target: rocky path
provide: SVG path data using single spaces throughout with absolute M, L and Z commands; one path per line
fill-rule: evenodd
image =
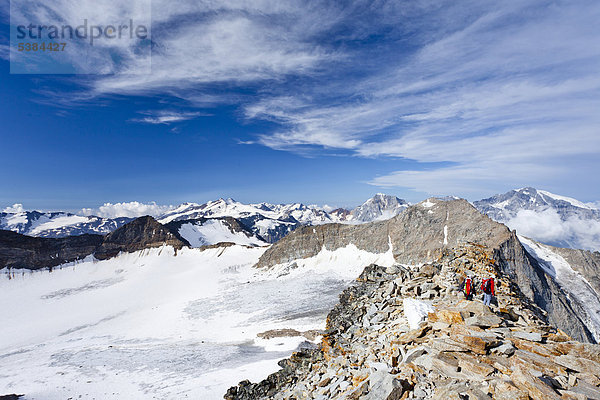
M 475 245 L 465 245 L 443 254 L 438 261 L 418 267 L 395 266 L 387 269 L 373 265 L 366 268 L 353 286 L 342 292 L 339 304 L 329 313 L 326 333 L 319 348 L 306 348 L 280 362 L 281 370 L 259 383 L 242 382 L 228 391 L 224 398 L 232 400 L 261 399 L 370 399 L 374 400 L 423 399 L 600 399 L 600 346 L 577 342 L 547 323 L 545 312 L 531 303 L 508 278 L 498 275 L 495 262 L 486 248 Z M 459 282 L 468 273 L 480 278 L 495 276 L 497 283 L 497 304 L 487 307 L 481 302 L 479 293 L 474 301 L 465 301 L 459 289 Z M 408 317 L 415 319 L 414 304 L 434 310 L 411 326 Z

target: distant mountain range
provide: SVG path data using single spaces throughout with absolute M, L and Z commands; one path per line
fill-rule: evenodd
M 290 204 L 272 204 L 268 203 L 244 204 L 231 199 L 220 199 L 202 204 L 185 203 L 155 218 L 162 224 L 171 224 L 176 223 L 183 238 L 193 245 L 209 245 L 227 239 L 242 244 L 274 243 L 300 226 L 330 223 L 362 223 L 390 218 L 398 214 L 408 207 L 408 203 L 396 197 L 382 194 L 378 194 L 353 210 L 339 209 L 328 212 L 321 208 L 298 203 Z M 134 219 L 125 217 L 113 218 L 105 218 L 94 216 L 83 216 L 61 212 L 46 213 L 34 211 L 9 212 L 0 213 L 0 229 L 13 231 L 29 236 L 55 238 L 85 234 L 105 234 L 115 230 Z
M 516 189 L 503 194 L 499 194 L 473 203 L 478 209 L 497 221 L 507 221 L 516 216 L 518 212 L 525 210 L 534 211 L 543 211 L 549 209 L 555 210 L 563 219 L 567 219 L 573 216 L 594 219 L 600 218 L 600 210 L 594 207 L 572 198 L 558 195 L 542 190 L 538 190 L 531 187 Z
M 491 218 L 508 226 L 512 229 L 516 229 L 519 234 L 530 237 L 540 242 L 557 247 L 575 248 L 590 250 L 600 250 L 600 210 L 596 207 L 568 197 L 557 195 L 543 190 L 527 187 L 525 188 L 517 189 L 485 199 L 473 203 L 477 209 Z
M 111 218 L 105 218 L 94 216 L 85 216 L 62 212 L 19 211 L 21 212 L 0 212 L 0 230 L 8 230 L 30 236 L 54 238 L 87 234 L 106 234 L 133 220 L 134 218 L 123 217 Z
M 358 224 L 389 219 L 403 212 L 410 204 L 406 201 L 390 195 L 377 194 L 352 210 L 340 208 L 331 211 L 317 206 L 308 206 L 300 203 L 286 204 L 272 204 L 268 203 L 246 204 L 230 199 L 220 199 L 202 204 L 186 203 L 155 217 L 159 223 L 170 226 L 171 231 L 177 233 L 194 248 L 226 241 L 248 245 L 264 245 L 276 242 L 301 226 L 320 225 L 329 223 Z M 473 203 L 478 210 L 496 221 L 504 223 L 522 235 L 553 246 L 596 250 L 600 250 L 600 210 L 596 207 L 571 198 L 528 187 L 496 195 Z M 62 212 L 17 211 L 0 213 L 0 229 L 37 237 L 58 238 L 87 234 L 108 234 L 134 219 L 126 217 L 108 218 L 96 216 L 85 216 Z

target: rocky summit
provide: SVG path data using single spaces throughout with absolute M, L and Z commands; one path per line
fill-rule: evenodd
M 572 294 L 543 261 L 530 254 L 515 232 L 483 215 L 462 199 L 429 199 L 410 207 L 394 219 L 357 226 L 329 225 L 301 228 L 268 249 L 257 263 L 257 268 L 268 268 L 318 254 L 324 248 L 332 250 L 351 245 L 363 250 L 382 253 L 390 251 L 397 264 L 385 267 L 374 265 L 367 267 L 354 283 L 340 295 L 340 302 L 329 313 L 321 342 L 317 345 L 307 345 L 279 364 L 283 368 L 258 384 L 244 381 L 229 389 L 224 397 L 229 400 L 270 399 L 457 399 L 600 399 L 600 346 L 595 344 L 597 328 Z M 490 307 L 483 304 L 480 293 L 471 301 L 466 300 L 460 288 L 466 276 L 474 276 L 477 289 L 483 278 L 493 277 L 497 284 L 495 301 Z M 593 275 L 596 264 L 588 253 L 569 252 L 564 259 L 575 264 L 585 264 L 587 277 Z
M 600 345 L 579 342 L 549 322 L 549 312 L 541 308 L 524 293 L 513 276 L 505 273 L 497 251 L 479 244 L 466 243 L 443 251 L 436 260 L 416 266 L 398 265 L 386 268 L 375 265 L 366 268 L 355 283 L 340 295 L 340 302 L 328 315 L 326 331 L 319 346 L 307 346 L 279 363 L 282 369 L 259 383 L 242 382 L 228 390 L 224 399 L 235 400 L 266 399 L 366 399 L 380 400 L 421 399 L 545 399 L 600 399 Z M 459 284 L 468 275 L 481 278 L 493 276 L 497 283 L 495 302 L 488 308 L 477 295 L 473 301 L 465 300 Z

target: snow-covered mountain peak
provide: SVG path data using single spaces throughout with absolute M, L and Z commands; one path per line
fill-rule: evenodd
M 234 199 L 229 197 L 227 198 L 219 198 L 219 199 L 215 201 L 215 203 L 228 205 L 241 204 Z
M 547 191 L 539 190 L 538 189 L 538 193 L 544 197 L 549 198 L 555 201 L 561 201 L 569 203 L 573 206 L 576 207 L 586 209 L 598 209 L 594 207 L 593 207 L 578 200 L 568 197 L 554 194 Z
M 524 187 L 474 202 L 476 208 L 495 220 L 504 223 L 521 234 L 535 239 L 543 243 L 561 247 L 581 248 L 591 250 L 600 250 L 600 210 L 578 200 L 531 187 Z
M 562 213 L 587 212 L 593 212 L 598 210 L 578 200 L 568 197 L 554 194 L 550 192 L 529 187 L 515 189 L 503 194 L 499 194 L 486 199 L 475 202 L 476 207 L 480 208 L 493 218 L 506 218 L 512 213 L 521 210 L 530 210 L 541 211 L 547 209 L 552 209 L 561 210 Z
M 0 212 L 0 229 L 4 230 L 8 230 L 31 236 L 46 237 L 61 237 L 73 235 L 90 234 L 106 234 L 113 231 L 123 225 L 132 220 L 132 218 L 123 217 L 115 218 L 105 218 L 92 215 L 80 215 L 64 212 L 47 212 L 16 210 L 4 210 L 7 211 L 17 211 L 15 212 Z
M 405 201 L 394 196 L 378 193 L 360 206 L 351 211 L 352 220 L 358 222 L 364 222 L 389 219 L 397 215 L 406 209 L 409 204 Z

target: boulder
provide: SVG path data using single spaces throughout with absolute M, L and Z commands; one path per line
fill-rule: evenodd
M 534 376 L 529 372 L 517 366 L 511 375 L 511 379 L 520 387 L 526 390 L 531 398 L 534 400 L 556 400 L 560 399 L 560 395 L 550 386 L 549 386 L 542 380 Z
M 536 332 L 529 332 L 517 331 L 512 333 L 513 337 L 517 338 L 534 342 L 541 342 L 542 340 L 542 336 L 540 333 Z
M 502 324 L 502 319 L 495 315 L 476 315 L 465 319 L 465 324 L 469 325 L 476 326 L 483 328 L 488 328 L 497 327 Z
M 441 322 L 445 323 L 449 325 L 458 324 L 463 324 L 464 320 L 460 312 L 456 311 L 442 309 L 428 315 L 429 321 L 434 323 L 437 322 Z

